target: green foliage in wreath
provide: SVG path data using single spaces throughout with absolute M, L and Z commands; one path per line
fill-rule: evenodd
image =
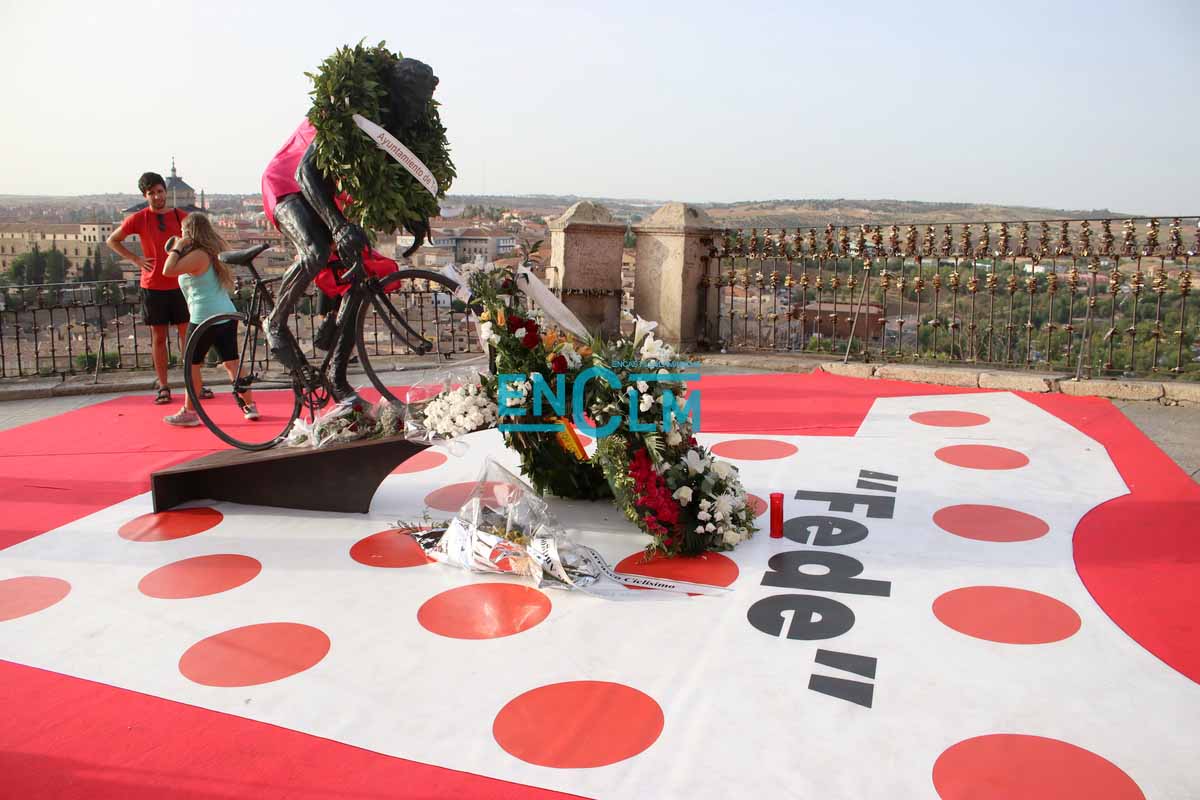
M 316 129 L 317 164 L 326 175 L 337 177 L 341 189 L 354 199 L 342 212 L 368 232 L 379 230 L 389 232 L 438 214 L 440 204 L 408 171 L 383 151 L 352 120 L 356 113 L 385 127 L 429 168 L 437 180 L 439 198 L 444 197 L 456 175 L 436 101 L 429 99 L 423 113 L 415 114 L 415 121 L 398 131 L 385 124 L 389 109 L 389 69 L 403 57 L 388 50 L 383 42 L 368 48 L 360 41 L 355 47 L 342 47 L 323 62 L 316 73 L 305 73 L 313 81 L 313 105 L 307 117 Z

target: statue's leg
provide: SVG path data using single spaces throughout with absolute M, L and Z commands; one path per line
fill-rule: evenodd
M 278 288 L 275 307 L 267 321 L 267 333 L 272 355 L 285 367 L 296 369 L 307 363 L 287 323 L 289 318 L 312 281 L 328 261 L 332 244 L 330 233 L 319 217 L 299 193 L 284 197 L 275 208 L 275 218 L 280 229 L 298 253 L 298 258 L 287 270 Z
M 330 366 L 332 373 L 330 377 L 331 389 L 334 399 L 340 403 L 356 397 L 357 393 L 349 383 L 347 377 L 347 367 L 356 343 L 355 323 L 363 297 L 357 292 L 352 290 L 345 295 L 337 314 L 342 323 L 337 335 Z

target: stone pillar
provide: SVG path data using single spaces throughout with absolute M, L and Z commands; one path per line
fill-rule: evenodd
M 607 209 L 589 201 L 581 201 L 572 206 L 559 218 L 549 223 L 551 242 L 551 262 L 546 274 L 547 282 L 551 289 L 559 290 L 562 301 L 589 330 L 611 338 L 619 333 L 622 285 L 621 278 L 625 225 L 615 220 Z
M 681 352 L 693 350 L 700 336 L 702 291 L 701 282 L 718 227 L 704 211 L 677 202 L 664 205 L 641 224 L 633 227 L 637 237 L 636 252 L 636 274 L 634 290 L 634 312 L 644 319 L 659 322 L 654 334 Z M 715 306 L 710 306 L 708 313 L 715 314 Z

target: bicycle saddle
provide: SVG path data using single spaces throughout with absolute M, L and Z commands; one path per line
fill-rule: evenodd
M 266 243 L 240 250 L 222 252 L 219 256 L 220 261 L 226 264 L 240 266 L 249 266 L 253 259 L 272 246 Z

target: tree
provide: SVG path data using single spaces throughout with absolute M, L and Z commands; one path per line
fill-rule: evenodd
M 51 251 L 45 254 L 44 282 L 54 284 L 64 282 L 67 272 L 69 264 L 68 260 L 62 252 L 58 251 L 56 247 L 52 247 Z
M 95 280 L 95 273 L 93 270 L 90 257 L 85 259 L 76 278 L 76 282 L 90 282 Z
M 35 244 L 30 252 L 21 254 L 12 261 L 9 270 L 10 281 L 15 285 L 32 284 L 43 284 L 46 270 L 46 258 Z

